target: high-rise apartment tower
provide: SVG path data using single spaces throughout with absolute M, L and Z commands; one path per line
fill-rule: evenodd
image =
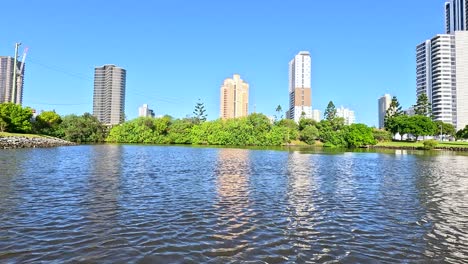
M 227 78 L 224 82 L 220 89 L 220 118 L 225 119 L 243 117 L 248 115 L 249 88 L 249 84 L 245 82 L 241 79 L 240 75 L 234 73 L 233 78 Z
M 385 95 L 378 99 L 378 108 L 379 128 L 382 129 L 384 128 L 385 124 L 385 120 L 386 112 L 390 106 L 392 99 L 390 95 L 389 94 L 385 94 Z
M 105 66 L 95 68 L 94 85 L 93 114 L 99 121 L 107 125 L 115 125 L 124 122 L 125 102 L 126 73 L 125 69 L 112 65 L 103 65 Z
M 452 34 L 440 34 L 431 39 L 419 44 L 416 49 L 417 70 L 417 86 L 416 93 L 418 97 L 425 92 L 432 106 L 432 113 L 434 120 L 446 123 L 453 124 L 457 130 L 464 128 L 468 123 L 468 77 L 466 73 L 468 72 L 468 31 L 456 31 Z
M 446 32 L 446 34 L 451 34 L 456 31 L 464 31 L 468 30 L 468 0 L 448 0 L 445 5 Z
M 17 84 L 15 90 L 13 85 L 14 79 L 14 57 L 4 56 L 0 56 L 0 103 L 10 102 L 21 105 L 23 96 L 24 72 L 25 68 L 24 67 L 23 62 L 17 61 Z
M 289 103 L 288 118 L 299 122 L 301 117 L 308 118 L 313 118 L 311 102 L 311 59 L 309 51 L 300 51 L 289 63 Z

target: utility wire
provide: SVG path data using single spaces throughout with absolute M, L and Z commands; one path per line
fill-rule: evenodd
M 128 86 L 125 92 L 135 95 L 153 99 L 153 100 L 167 103 L 172 104 L 179 104 L 182 102 L 187 102 L 185 99 L 172 97 L 165 97 L 154 95 L 149 95 L 145 92 L 134 89 L 128 89 Z M 64 69 L 63 67 L 48 65 L 38 61 L 29 57 L 29 61 L 32 63 L 40 66 L 47 69 L 58 72 L 83 80 L 93 81 L 94 79 L 88 76 L 81 74 L 74 73 Z M 44 103 L 43 105 L 63 105 L 61 104 L 48 104 Z M 65 105 L 84 105 L 82 104 L 62 104 Z

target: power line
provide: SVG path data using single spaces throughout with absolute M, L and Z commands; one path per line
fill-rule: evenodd
M 187 102 L 186 99 L 173 97 L 166 97 L 155 95 L 148 95 L 148 93 L 134 89 L 129 89 L 127 86 L 126 91 L 128 93 L 147 98 L 152 98 L 153 100 L 173 104 L 177 104 L 183 102 Z M 71 72 L 65 69 L 64 67 L 48 65 L 34 59 L 30 59 L 31 55 L 29 61 L 34 64 L 38 65 L 44 68 L 67 75 L 73 77 L 83 80 L 89 81 L 93 81 L 93 78 L 85 75 Z M 59 104 L 49 104 L 52 105 L 61 105 Z M 63 104 L 66 105 L 72 105 L 70 104 Z M 48 105 L 47 103 L 42 105 Z M 79 103 L 74 105 L 80 105 Z

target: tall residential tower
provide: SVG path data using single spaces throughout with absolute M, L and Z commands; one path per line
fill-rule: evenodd
M 13 74 L 14 76 L 14 57 L 4 56 L 0 56 L 0 103 L 10 102 L 21 105 L 23 96 L 24 72 L 24 67 L 23 62 L 17 61 L 17 74 L 16 89 L 14 89 L 13 81 L 14 81 Z
M 426 94 L 432 106 L 432 114 L 434 120 L 454 125 L 457 130 L 463 129 L 468 123 L 468 26 L 468 0 L 450 0 L 445 4 L 446 24 L 446 34 L 439 34 L 429 40 L 427 40 L 417 46 L 416 51 L 416 62 L 417 84 L 416 93 L 418 97 L 422 94 Z
M 93 115 L 101 122 L 107 125 L 115 125 L 124 122 L 125 102 L 126 73 L 125 69 L 112 65 L 103 65 L 105 66 L 95 68 L 94 87 L 93 110 Z
M 232 79 L 230 78 L 225 79 L 223 84 L 220 89 L 220 118 L 225 119 L 243 117 L 248 115 L 249 88 L 249 84 L 243 81 L 238 74 L 234 74 Z
M 288 118 L 299 122 L 301 117 L 308 118 L 313 118 L 311 102 L 311 59 L 309 51 L 300 51 L 289 63 L 289 103 Z
M 468 30 L 468 0 L 448 0 L 445 5 L 446 32 L 446 34 L 451 34 L 457 31 L 464 31 Z
M 385 124 L 385 119 L 386 113 L 388 109 L 390 106 L 392 99 L 390 95 L 389 94 L 385 94 L 385 95 L 378 99 L 378 109 L 379 117 L 378 115 L 379 121 L 379 128 L 382 129 L 384 128 Z

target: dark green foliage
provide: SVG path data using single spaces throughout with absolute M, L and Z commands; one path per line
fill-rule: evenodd
M 282 145 L 285 141 L 285 136 L 289 129 L 286 127 L 273 126 L 265 115 L 261 114 L 252 114 L 247 117 L 224 120 L 216 120 L 193 126 L 191 137 L 193 144 L 229 145 L 263 146 L 274 145 Z
M 303 129 L 307 127 L 308 126 L 316 126 L 318 122 L 312 119 L 305 118 L 301 118 L 303 119 L 300 119 L 299 123 L 299 127 L 298 127 L 300 131 L 305 130 Z
M 326 109 L 324 113 L 324 118 L 329 121 L 330 121 L 336 118 L 337 111 L 335 106 L 333 102 L 331 100 L 328 104 Z
M 401 107 L 399 102 L 395 95 L 392 99 L 390 106 L 387 110 L 386 113 L 384 121 L 385 127 L 388 131 L 391 131 L 392 128 L 394 128 L 391 119 L 394 118 L 398 117 L 402 115 L 403 115 L 402 107 Z M 391 132 L 394 134 L 396 133 Z
M 308 126 L 307 126 L 301 131 L 300 132 L 300 140 L 305 142 L 310 145 L 311 145 L 315 144 L 315 142 L 319 137 L 319 131 L 316 126 L 310 125 Z
M 88 113 L 86 113 L 81 116 L 74 115 L 70 115 L 63 117 L 62 121 L 55 133 L 59 137 L 66 140 L 78 143 L 94 143 L 103 142 L 106 137 L 106 127 L 99 122 L 97 118 Z
M 389 131 L 377 129 L 375 127 L 372 132 L 373 132 L 373 136 L 376 141 L 381 142 L 387 142 L 392 140 L 392 135 Z
M 345 133 L 344 129 L 338 130 L 334 129 L 331 122 L 327 120 L 321 120 L 318 124 L 317 122 L 317 127 L 319 131 L 319 138 L 325 145 L 323 146 L 330 147 L 345 147 L 347 146 L 347 142 L 345 140 L 345 136 L 344 138 Z
M 194 123 L 198 124 L 202 122 L 205 122 L 207 117 L 205 108 L 203 103 L 199 100 L 197 103 L 193 112 L 194 116 Z
M 281 105 L 278 105 L 276 108 L 277 115 L 275 115 L 275 120 L 279 120 L 283 119 L 282 110 L 283 112 Z
M 19 105 L 12 103 L 2 103 L 0 106 L 0 131 L 3 132 L 28 133 L 32 130 L 31 119 L 33 114 L 31 109 L 28 107 L 23 108 Z
M 374 145 L 377 143 L 373 135 L 373 133 L 372 128 L 369 127 L 363 124 L 351 124 L 346 130 L 345 139 L 348 145 L 348 147 L 361 147 L 370 145 Z
M 161 118 L 142 117 L 135 119 L 113 127 L 110 131 L 109 135 L 105 141 L 111 142 L 130 143 L 141 143 L 164 144 L 169 143 L 169 138 L 166 137 L 170 123 L 170 119 L 165 117 Z
M 452 124 L 445 123 L 441 121 L 435 121 L 436 128 L 435 135 L 441 135 L 439 134 L 446 135 L 455 136 L 456 133 L 455 128 Z
M 431 150 L 435 148 L 438 144 L 439 143 L 435 140 L 431 140 L 433 139 L 429 140 L 424 140 L 423 143 L 423 149 L 427 150 Z
M 424 93 L 419 96 L 418 97 L 416 105 L 414 106 L 414 110 L 416 115 L 420 115 L 428 117 L 431 116 L 431 111 L 432 113 L 431 106 L 431 105 L 426 94 Z
M 417 138 L 416 139 L 420 136 L 425 136 L 434 135 L 435 132 L 437 128 L 435 123 L 433 122 L 431 118 L 424 116 L 418 115 L 408 117 L 407 128 L 405 132 L 413 135 Z
M 298 125 L 294 120 L 290 119 L 284 119 L 277 123 L 277 126 L 285 128 L 288 128 L 286 129 L 285 138 L 287 143 L 291 142 L 291 140 L 295 140 L 298 139 L 299 135 L 298 130 Z
M 175 144 L 190 144 L 191 142 L 191 134 L 192 128 L 194 125 L 191 121 L 190 119 L 177 119 L 171 123 L 168 129 L 168 132 L 169 142 Z
M 433 135 L 436 133 L 437 129 L 436 123 L 432 121 L 429 117 L 419 115 L 411 116 L 403 115 L 399 115 L 388 119 L 386 122 L 386 129 L 393 134 L 399 133 L 400 135 L 407 134 L 411 134 L 416 137 L 416 139 L 420 136 L 424 136 Z
M 456 137 L 459 139 L 468 139 L 468 125 L 466 126 L 465 127 L 465 128 L 460 130 L 456 133 Z
M 34 132 L 40 134 L 42 134 L 52 136 L 57 136 L 57 131 L 58 133 L 59 126 L 62 122 L 62 120 L 60 116 L 54 111 L 44 111 L 35 118 L 37 119 L 33 123 Z

